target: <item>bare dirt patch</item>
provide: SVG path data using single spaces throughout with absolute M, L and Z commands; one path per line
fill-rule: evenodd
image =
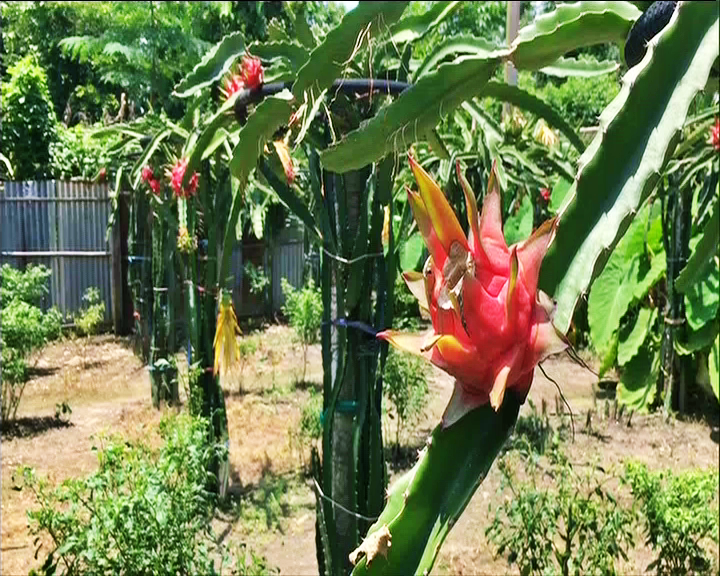
M 257 339 L 257 350 L 248 361 L 242 373 L 224 381 L 229 422 L 232 484 L 230 503 L 219 513 L 215 526 L 226 542 L 245 542 L 285 574 L 316 574 L 314 500 L 311 485 L 300 473 L 301 456 L 290 445 L 289 430 L 297 427 L 303 406 L 322 379 L 319 347 L 310 348 L 306 383 L 296 384 L 302 373 L 302 352 L 287 327 L 273 325 L 245 337 Z M 27 432 L 2 436 L 2 574 L 26 573 L 37 564 L 32 539 L 28 533 L 26 511 L 35 504 L 29 492 L 13 490 L 13 474 L 18 466 L 31 466 L 54 482 L 92 472 L 97 462 L 91 447 L 103 431 L 134 437 L 151 433 L 163 414 L 151 407 L 149 375 L 125 340 L 103 335 L 82 343 L 67 341 L 46 348 L 38 360 L 36 375 L 28 385 L 18 416 L 27 419 Z M 596 401 L 592 392 L 595 376 L 563 356 L 544 363 L 546 374 L 558 382 L 575 415 L 576 439 L 566 442 L 566 451 L 574 463 L 598 462 L 608 469 L 618 469 L 627 458 L 642 461 L 652 468 L 718 468 L 717 426 L 701 420 L 663 422 L 662 417 L 634 415 L 628 428 L 626 416 L 619 422 L 605 416 L 604 400 Z M 484 534 L 491 516 L 487 509 L 499 503 L 500 476 L 495 466 L 446 540 L 434 571 L 438 574 L 496 574 L 509 572 L 505 559 L 494 558 Z M 452 390 L 452 379 L 432 367 L 431 402 L 426 419 L 410 434 L 409 446 L 419 446 L 439 420 Z M 551 415 L 559 404 L 556 387 L 538 371 L 529 396 L 538 408 L 545 402 Z M 623 573 L 642 573 L 648 562 L 648 552 L 639 545 L 627 564 L 620 567 Z M 54 417 L 56 403 L 66 401 L 73 408 L 69 426 L 42 426 Z M 590 431 L 585 429 L 587 410 L 592 411 Z M 553 415 L 550 420 L 556 427 L 560 420 Z M 526 403 L 523 415 L 531 409 Z

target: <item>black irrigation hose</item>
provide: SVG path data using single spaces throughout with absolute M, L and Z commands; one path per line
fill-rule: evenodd
M 645 55 L 647 50 L 647 43 L 663 29 L 668 23 L 676 7 L 677 1 L 671 1 L 663 0 L 654 2 L 638 19 L 632 27 L 628 35 L 624 51 L 624 55 L 627 66 L 631 68 L 640 62 Z
M 413 85 L 408 83 L 382 79 L 362 78 L 360 79 L 338 79 L 332 82 L 332 90 L 350 94 L 382 93 L 392 95 L 399 95 Z M 262 85 L 255 89 L 244 89 L 240 91 L 234 106 L 235 119 L 242 124 L 246 121 L 246 110 L 248 105 L 257 103 L 267 96 L 279 93 L 285 89 L 291 90 L 293 82 L 276 82 Z

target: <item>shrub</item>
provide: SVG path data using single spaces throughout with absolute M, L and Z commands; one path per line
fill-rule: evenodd
M 323 400 L 321 395 L 311 389 L 311 396 L 303 406 L 299 424 L 292 426 L 289 430 L 291 444 L 299 453 L 303 469 L 308 470 L 305 459 L 306 450 L 309 446 L 311 453 L 311 463 L 318 455 L 317 442 L 321 439 L 323 432 Z
M 270 280 L 261 267 L 257 267 L 248 261 L 244 267 L 244 273 L 247 277 L 249 282 L 249 288 L 251 293 L 257 295 L 262 295 L 269 286 L 270 284 Z
M 61 333 L 62 316 L 55 308 L 44 313 L 38 306 L 48 291 L 47 282 L 51 272 L 44 266 L 28 267 L 26 271 L 17 270 L 6 264 L 2 268 L 2 281 L 0 285 L 0 327 L 0 344 L 2 367 L 2 404 L 0 412 L 3 421 L 15 418 L 28 379 L 27 362 L 32 353 L 44 346 L 48 341 L 58 338 Z
M 100 295 L 99 290 L 95 287 L 88 287 L 85 292 L 82 299 L 84 304 L 83 308 L 75 315 L 74 320 L 75 325 L 81 334 L 88 336 L 96 334 L 103 322 L 105 311 L 105 303 L 100 300 Z
M 2 130 L 0 134 L 0 148 L 8 157 L 14 169 L 14 175 L 17 180 L 34 180 L 49 177 L 50 153 L 50 145 L 56 138 L 55 115 L 48 88 L 47 78 L 44 70 L 37 62 L 33 54 L 29 54 L 8 68 L 9 81 L 2 83 L 0 106 L 0 114 L 2 122 Z
M 215 573 L 215 558 L 229 555 L 217 545 L 211 525 L 216 503 L 214 495 L 206 489 L 210 479 L 207 470 L 211 459 L 224 449 L 221 445 L 207 446 L 208 426 L 205 420 L 184 415 L 164 417 L 159 429 L 163 444 L 157 451 L 142 441 L 131 442 L 120 437 L 112 438 L 98 450 L 99 469 L 87 478 L 67 480 L 53 490 L 28 467 L 23 470 L 24 487 L 31 489 L 40 507 L 27 513 L 32 534 L 49 536 L 52 543 L 42 568 L 43 573 L 140 574 Z M 256 557 L 243 554 L 237 558 L 239 573 L 258 573 Z
M 289 319 L 290 324 L 303 347 L 303 373 L 302 380 L 305 381 L 307 362 L 307 352 L 310 345 L 314 344 L 318 341 L 320 328 L 322 323 L 322 300 L 320 291 L 315 288 L 313 280 L 309 279 L 305 287 L 298 291 L 283 277 L 281 281 L 282 290 L 286 300 L 282 311 Z
M 650 472 L 645 465 L 631 462 L 626 465 L 625 477 L 640 508 L 648 543 L 658 556 L 646 569 L 655 570 L 657 574 L 692 574 L 710 573 L 711 563 L 706 547 L 710 542 L 714 542 L 717 551 L 719 520 L 718 499 L 719 484 L 717 470 L 691 470 L 678 473 L 667 471 Z
M 239 391 L 242 391 L 243 379 L 243 373 L 246 366 L 251 357 L 253 357 L 257 350 L 257 342 L 255 338 L 245 337 L 238 342 L 238 345 L 240 370 L 239 377 Z
M 429 392 L 426 373 L 427 369 L 427 363 L 421 359 L 411 355 L 390 350 L 384 370 L 383 391 L 391 406 L 389 417 L 395 420 L 395 451 L 399 450 L 401 435 L 406 425 L 415 422 L 424 416 L 428 402 Z
M 14 299 L 22 301 L 35 306 L 40 306 L 44 297 L 48 292 L 48 282 L 52 272 L 45 265 L 29 266 L 24 271 L 19 269 L 14 268 L 8 264 L 4 264 L 0 270 L 0 275 L 2 279 L 0 286 L 0 304 L 5 305 Z
M 509 460 L 506 456 L 497 462 L 503 474 L 503 488 L 508 486 L 512 493 L 497 509 L 491 524 L 485 531 L 489 541 L 495 545 L 497 554 L 507 555 L 508 565 L 516 565 L 521 574 L 616 574 L 615 561 L 621 557 L 627 561 L 626 550 L 632 545 L 631 512 L 619 506 L 615 498 L 606 488 L 607 478 L 595 471 L 580 476 L 573 469 L 572 465 L 561 457 L 555 460 L 550 474 L 553 479 L 553 488 L 541 488 L 536 481 L 538 470 L 537 458 L 523 460 L 523 468 L 529 472 L 530 480 L 520 481 L 513 471 Z

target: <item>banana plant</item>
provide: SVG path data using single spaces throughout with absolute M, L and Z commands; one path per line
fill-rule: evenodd
M 715 105 L 697 108 L 683 127 L 681 140 L 663 173 L 661 181 L 613 252 L 603 272 L 593 284 L 588 301 L 591 340 L 604 359 L 601 372 L 615 364 L 621 369 L 617 393 L 618 402 L 633 410 L 646 410 L 654 404 L 683 411 L 688 377 L 697 369 L 697 381 L 708 386 L 711 394 L 718 398 L 716 355 L 713 348 L 718 332 L 718 249 L 717 240 L 718 218 L 718 160 L 711 136 L 718 110 Z M 690 366 L 681 366 L 691 355 L 693 361 Z

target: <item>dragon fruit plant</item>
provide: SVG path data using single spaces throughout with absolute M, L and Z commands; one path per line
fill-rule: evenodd
M 353 78 L 353 74 L 376 76 L 384 61 L 412 62 L 412 44 L 444 19 L 459 3 L 438 1 L 424 16 L 403 15 L 407 2 L 361 2 L 322 38 L 315 38 L 301 15 L 294 20 L 295 37 L 277 28 L 275 39 L 246 47 L 240 33 L 228 34 L 174 90 L 182 98 L 201 96 L 249 51 L 265 65 L 261 79 L 257 64 L 225 83 L 226 102 L 194 127 L 184 147 L 188 160 L 182 186 L 190 186 L 190 173 L 200 170 L 199 197 L 210 190 L 205 173 L 226 165 L 234 180 L 229 192 L 219 186 L 212 193 L 230 205 L 205 226 L 217 260 L 205 273 L 205 285 L 215 293 L 215 302 L 205 296 L 205 320 L 221 311 L 220 334 L 214 345 L 220 366 L 232 361 L 232 314 L 222 295 L 229 288 L 231 256 L 246 189 L 253 178 L 264 178 L 322 248 L 324 419 L 322 467 L 317 484 L 317 544 L 320 572 L 347 575 L 349 550 L 355 573 L 418 574 L 429 572 L 444 540 L 486 474 L 514 424 L 531 382 L 535 365 L 548 354 L 562 350 L 576 304 L 586 294 L 641 207 L 654 192 L 696 94 L 704 89 L 719 50 L 717 2 L 677 2 L 657 36 L 642 39 L 640 52 L 623 79 L 621 91 L 599 118 L 599 130 L 588 148 L 559 115 L 524 90 L 492 80 L 496 71 L 510 61 L 518 70 L 580 72 L 584 63 L 564 56 L 580 47 L 607 42 L 623 45 L 642 12 L 631 2 L 564 3 L 523 28 L 510 46 L 494 46 L 483 39 L 450 37 L 414 69 L 402 63 L 394 72 L 401 81 L 374 99 L 367 119 L 351 113 L 356 93 L 372 92 L 378 78 Z M 502 233 L 497 179 L 503 180 L 499 164 L 479 210 L 473 193 L 458 170 L 470 218 L 466 235 L 437 185 L 413 159 L 410 164 L 420 189 L 408 193 L 408 201 L 431 256 L 421 274 L 406 273 L 405 280 L 432 320 L 433 331 L 419 336 L 390 332 L 396 252 L 393 225 L 388 226 L 388 251 L 383 253 L 382 233 L 385 207 L 392 225 L 394 155 L 423 140 L 442 153 L 435 128 L 450 112 L 489 96 L 535 113 L 561 132 L 581 155 L 577 165 L 567 169 L 575 178 L 553 220 L 540 225 L 527 240 L 507 247 Z M 385 342 L 418 353 L 455 377 L 457 384 L 444 415 L 415 466 L 386 492 L 377 398 L 381 398 Z M 301 143 L 306 146 L 308 166 L 296 180 L 291 153 L 298 157 Z M 311 184 L 312 204 L 294 189 L 308 176 Z M 351 96 L 344 108 L 338 106 L 337 92 L 346 82 Z M 375 358 L 358 353 L 373 346 L 376 329 L 382 340 Z M 284 179 L 269 168 L 268 154 L 285 170 Z M 370 517 L 377 519 L 358 546 Z M 483 131 L 494 128 L 480 113 Z M 377 310 L 369 309 L 375 284 Z M 187 229 L 192 233 L 194 217 L 189 209 Z M 489 148 L 490 157 L 497 158 L 499 148 Z M 327 117 L 326 130 L 315 119 Z

